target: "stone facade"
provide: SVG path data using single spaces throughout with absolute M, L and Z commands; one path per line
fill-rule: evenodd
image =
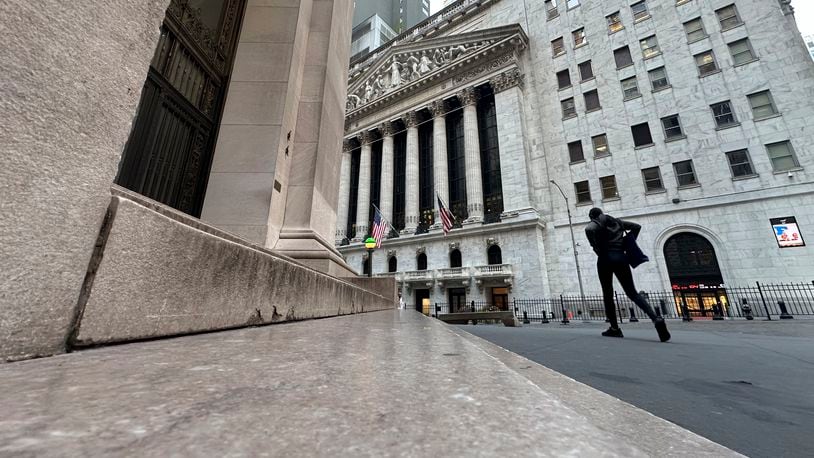
M 376 129 L 380 123 L 429 106 L 475 86 L 488 86 L 495 93 L 504 209 L 500 224 L 482 224 L 477 218 L 444 238 L 435 226 L 428 233 L 389 239 L 374 255 L 373 272 L 378 275 L 388 271 L 387 253 L 393 249 L 407 304 L 413 303 L 415 250 L 426 249 L 431 280 L 424 282 L 433 302 L 447 302 L 441 269 L 449 268 L 448 243 L 460 242 L 464 267 L 486 265 L 486 239 L 500 239 L 504 263 L 510 264 L 511 297 L 524 298 L 579 293 L 565 201 L 550 181 L 558 183 L 568 196 L 586 294 L 597 294 L 600 289 L 594 273 L 595 257 L 583 235 L 589 208 L 599 206 L 615 216 L 640 222 L 644 227 L 639 243 L 653 261 L 636 270 L 639 289 L 666 290 L 673 285 L 663 250 L 670 237 L 683 232 L 701 235 L 713 245 L 725 285 L 752 284 L 756 281 L 811 282 L 814 257 L 811 246 L 779 249 L 769 219 L 796 216 L 803 236 L 813 237 L 814 157 L 810 148 L 814 135 L 809 121 L 814 114 L 814 67 L 802 42 L 786 40 L 798 30 L 787 2 L 749 0 L 645 0 L 646 10 L 633 10 L 628 1 L 585 1 L 568 9 L 565 2 L 463 1 L 455 3 L 352 68 L 346 119 L 347 138 Z M 424 70 L 387 73 L 384 69 L 422 55 L 447 57 Z M 353 268 L 362 270 L 363 248 L 353 243 L 339 248 Z M 472 272 L 467 300 L 490 300 L 488 289 L 481 291 Z M 651 139 L 636 146 L 631 127 L 647 122 Z M 642 169 L 658 167 L 661 186 L 652 181 L 647 192 Z M 577 203 L 575 183 L 587 181 L 591 198 Z M 631 62 L 616 61 L 614 51 L 629 46 Z M 467 153 L 467 181 L 480 176 Z M 581 140 L 582 157 L 569 155 L 569 145 Z M 713 52 L 715 65 L 699 69 L 708 50 Z M 512 53 L 490 52 L 502 38 Z M 593 140 L 600 144 L 604 133 L 608 150 L 595 154 Z M 573 98 L 575 112 L 563 114 L 563 102 Z M 435 190 L 445 200 L 448 192 L 435 176 Z M 446 161 L 435 159 L 436 175 L 443 174 Z M 692 161 L 693 176 L 685 175 L 683 161 Z M 342 220 L 338 222 L 337 244 L 345 235 Z M 699 17 L 704 29 L 688 36 Z M 604 196 L 600 178 L 614 177 L 615 190 L 607 178 Z M 467 195 L 477 198 L 478 190 L 468 182 Z M 586 106 L 595 89 L 600 104 Z M 620 24 L 611 30 L 612 15 L 618 12 Z M 667 119 L 678 114 L 680 131 Z M 383 78 L 385 87 L 377 92 L 375 82 Z M 436 146 L 433 153 L 443 157 L 447 152 Z M 657 81 L 663 67 L 667 81 Z M 795 156 L 783 157 L 788 145 Z

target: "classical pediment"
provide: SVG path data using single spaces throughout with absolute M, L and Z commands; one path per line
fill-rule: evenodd
M 466 72 L 469 68 L 509 53 L 517 53 L 527 46 L 527 38 L 521 26 L 513 25 L 421 40 L 391 47 L 378 56 L 375 61 L 364 70 L 351 75 L 349 84 L 346 114 L 350 117 L 368 109 L 384 100 L 392 100 L 412 92 L 425 85 L 440 79 L 446 79 L 452 73 Z

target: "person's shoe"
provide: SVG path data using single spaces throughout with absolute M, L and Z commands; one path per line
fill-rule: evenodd
M 654 322 L 657 332 L 661 342 L 666 342 L 670 340 L 671 336 L 667 328 L 666 323 L 663 317 L 658 317 Z
M 613 337 L 622 338 L 624 337 L 622 332 L 621 329 L 612 327 L 607 330 L 603 332 L 602 331 L 602 336 L 609 337 Z

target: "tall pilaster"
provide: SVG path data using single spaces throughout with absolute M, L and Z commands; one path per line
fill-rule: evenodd
M 410 111 L 402 117 L 407 128 L 406 155 L 405 203 L 405 228 L 403 232 L 407 234 L 414 233 L 417 227 L 419 219 L 419 169 L 418 146 L 418 124 L 416 112 Z
M 481 164 L 476 105 L 477 95 L 474 87 L 469 87 L 460 92 L 458 96 L 463 107 L 464 137 L 466 180 L 466 186 L 469 217 L 466 222 L 481 222 L 483 218 L 483 194 Z
M 448 168 L 446 125 L 445 114 L 446 116 L 446 106 L 445 101 L 441 100 L 433 102 L 428 108 L 433 116 L 433 167 L 434 189 L 437 194 L 443 201 L 445 205 L 449 205 Z M 435 227 L 440 227 L 437 204 L 434 204 L 435 208 Z
M 368 225 L 370 213 L 370 202 L 371 160 L 371 147 L 372 135 L 367 131 L 359 134 L 359 140 L 361 144 L 361 149 L 357 198 L 356 225 L 356 229 L 353 241 L 361 241 L 368 233 Z
M 341 158 L 339 194 L 338 198 L 336 240 L 338 245 L 342 240 L 348 236 L 346 232 L 348 218 L 350 186 L 351 164 L 351 157 L 352 145 L 349 140 L 345 140 L 343 144 L 343 153 Z
M 526 135 L 525 131 L 524 100 L 521 88 L 523 76 L 516 67 L 498 75 L 490 82 L 494 91 L 500 158 L 501 178 L 503 189 L 504 212 L 510 214 L 527 211 L 533 211 L 532 207 L 530 190 L 534 189 L 534 185 L 529 181 L 527 154 L 525 142 Z
M 380 209 L 385 219 L 392 224 L 393 208 L 394 163 L 394 155 L 393 128 L 391 122 L 386 122 L 381 125 L 379 129 L 383 138 L 382 155 L 382 164 L 380 186 Z

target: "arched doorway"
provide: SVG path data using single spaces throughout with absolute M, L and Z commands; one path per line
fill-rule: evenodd
M 685 305 L 690 315 L 698 317 L 714 317 L 717 309 L 719 315 L 725 315 L 728 310 L 728 302 L 724 286 L 724 281 L 714 248 L 706 238 L 699 234 L 688 232 L 683 232 L 669 237 L 664 246 L 664 254 L 672 289 L 675 296 L 677 310 L 680 315 Z
M 398 265 L 396 256 L 391 256 L 388 261 L 388 272 L 393 273 L 398 271 Z

